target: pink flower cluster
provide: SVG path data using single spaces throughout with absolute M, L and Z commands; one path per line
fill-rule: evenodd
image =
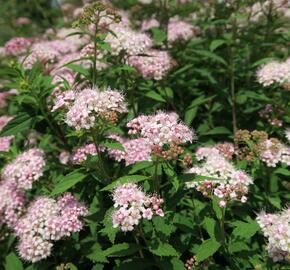
M 284 83 L 289 83 L 290 81 L 290 58 L 289 58 L 284 62 L 282 62 L 272 61 L 268 63 L 261 66 L 257 72 L 257 76 L 258 82 L 264 86 L 269 86 L 274 84 L 278 84 L 280 85 Z
M 199 160 L 199 161 L 209 157 L 212 155 L 220 155 L 224 157 L 225 159 L 230 160 L 231 160 L 235 152 L 234 145 L 230 143 L 220 143 L 218 144 L 217 144 L 212 147 L 201 147 L 197 149 L 196 154 L 196 159 Z
M 11 181 L 16 183 L 18 188 L 26 190 L 32 188 L 32 184 L 40 178 L 43 174 L 43 170 L 45 165 L 44 157 L 44 153 L 41 149 L 35 148 L 26 151 L 19 155 L 12 161 L 3 168 L 2 173 L 2 178 L 5 180 Z
M 75 128 L 76 130 L 80 130 L 81 128 L 88 129 L 92 128 L 96 123 L 98 118 L 106 118 L 111 113 L 119 115 L 119 114 L 127 112 L 127 107 L 125 102 L 124 97 L 121 92 L 112 90 L 107 90 L 102 92 L 97 89 L 85 89 L 78 93 L 72 105 L 68 110 L 65 121 L 68 125 Z
M 186 183 L 187 188 L 194 188 L 202 193 L 206 197 L 216 196 L 219 200 L 220 207 L 225 207 L 228 202 L 238 200 L 244 203 L 247 201 L 247 197 L 245 196 L 248 192 L 248 186 L 253 183 L 252 179 L 242 170 L 236 170 L 233 165 L 226 160 L 223 156 L 218 153 L 216 149 L 213 148 L 209 151 L 199 150 L 197 156 L 201 159 L 205 159 L 205 162 L 200 166 L 196 166 L 189 169 L 187 173 L 192 173 L 198 176 L 209 177 L 209 179 L 191 182 Z
M 276 214 L 268 214 L 263 211 L 257 215 L 257 221 L 260 226 L 264 236 L 268 238 L 267 248 L 269 255 L 275 262 L 280 261 L 286 260 L 286 261 L 290 262 L 290 222 L 289 224 L 290 216 L 290 209 L 286 209 L 281 212 Z
M 85 161 L 89 155 L 90 155 L 94 156 L 98 154 L 97 153 L 96 147 L 94 143 L 89 143 L 91 144 L 86 144 L 85 146 L 78 148 L 77 148 L 71 157 L 72 162 L 76 164 L 79 164 Z M 100 146 L 99 149 L 100 152 L 102 152 L 106 149 L 104 147 Z
M 139 161 L 142 161 L 151 160 L 151 156 L 152 148 L 151 144 L 149 140 L 145 138 L 129 139 L 114 135 L 110 135 L 109 138 L 114 139 L 122 144 L 124 148 L 124 151 L 115 149 L 108 149 L 108 152 L 111 157 L 118 161 L 125 160 L 126 164 L 126 166 L 133 164 Z
M 168 25 L 168 43 L 171 45 L 178 41 L 186 41 L 196 36 L 200 33 L 200 29 L 197 27 L 185 21 L 182 21 L 177 18 L 171 18 Z
M 19 189 L 18 190 L 17 183 L 8 180 L 4 180 L 0 181 L 0 229 L 2 225 L 6 225 L 10 228 L 14 228 L 13 227 L 24 210 L 25 196 L 24 191 L 23 191 Z
M 148 49 L 153 45 L 151 38 L 147 34 L 143 33 L 139 33 L 129 28 L 129 26 L 123 23 L 115 24 L 111 25 L 110 29 L 115 35 L 111 33 L 108 34 L 105 40 L 110 45 L 111 49 L 111 55 L 119 55 L 122 50 L 128 55 L 136 55 L 144 53 Z
M 29 47 L 32 45 L 32 41 L 30 39 L 21 37 L 15 37 L 6 42 L 6 43 L 4 47 L 5 49 L 5 53 L 8 55 L 12 55 L 17 56 L 23 54 L 28 51 Z
M 282 144 L 283 143 L 272 142 L 274 141 L 270 139 L 263 141 L 263 148 L 266 148 L 260 154 L 260 159 L 264 162 L 265 162 L 268 167 L 276 167 L 279 162 L 283 164 L 290 165 L 290 147 Z
M 126 126 L 130 129 L 128 133 L 133 135 L 138 134 L 142 136 L 140 137 L 146 138 L 154 145 L 161 146 L 172 143 L 182 144 L 188 142 L 192 142 L 194 138 L 194 132 L 187 126 L 179 122 L 178 115 L 175 113 L 169 113 L 159 112 L 155 115 L 148 116 L 142 115 L 128 122 Z
M 165 212 L 159 207 L 163 204 L 163 199 L 156 196 L 155 195 L 151 196 L 146 195 L 136 184 L 130 183 L 126 183 L 115 188 L 113 192 L 113 196 L 114 206 L 116 209 L 113 213 L 112 219 L 114 228 L 120 227 L 121 230 L 125 232 L 134 230 L 134 226 L 138 225 L 141 219 L 144 218 L 148 220 L 152 219 L 153 215 L 157 215 L 163 217 Z
M 168 52 L 166 51 L 151 50 L 153 49 L 144 52 L 145 55 L 139 56 L 133 56 L 129 57 L 128 62 L 128 64 L 132 66 L 138 70 L 142 75 L 145 79 L 150 79 L 152 78 L 156 80 L 161 80 L 168 72 L 172 66 L 172 60 Z
M 27 210 L 27 212 L 24 216 L 20 218 L 15 226 L 15 231 L 19 239 L 18 249 L 21 257 L 26 260 L 33 263 L 50 256 L 53 245 L 52 242 L 71 235 L 72 233 L 80 231 L 84 225 L 79 218 L 86 215 L 88 211 L 85 206 L 78 202 L 69 192 L 56 200 L 46 197 L 40 197 L 31 203 Z
M 156 19 L 152 17 L 152 18 L 147 19 L 142 22 L 141 29 L 142 31 L 146 31 L 152 29 L 150 28 L 159 27 L 160 25 L 160 24 Z
M 14 138 L 13 134 L 12 136 L 8 136 L 0 137 L 0 152 L 8 152 L 10 148 L 11 142 Z

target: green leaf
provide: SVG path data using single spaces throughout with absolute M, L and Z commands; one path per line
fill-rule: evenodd
M 178 253 L 170 244 L 166 243 L 161 243 L 157 244 L 149 246 L 149 250 L 154 254 L 158 256 L 169 256 L 178 257 L 179 255 Z
M 117 180 L 100 190 L 102 191 L 106 191 L 114 189 L 117 185 L 126 183 L 130 182 L 133 183 L 137 183 L 148 179 L 149 178 L 148 176 L 138 175 L 128 175 L 118 178 Z
M 249 250 L 249 248 L 247 244 L 243 242 L 239 241 L 237 242 L 233 242 L 229 244 L 229 252 L 232 253 L 239 252 L 245 250 Z
M 162 30 L 158 28 L 155 28 L 155 27 L 151 29 L 153 36 L 154 43 L 157 45 L 161 45 L 166 39 L 167 37 L 166 33 Z
M 280 174 L 286 176 L 290 176 L 290 171 L 288 169 L 284 168 L 279 168 L 275 170 L 274 173 L 276 174 Z
M 74 186 L 86 177 L 86 176 L 87 175 L 80 172 L 78 170 L 70 173 L 65 176 L 61 177 L 58 179 L 58 183 L 55 186 L 52 192 L 51 191 L 51 196 L 57 195 L 62 193 L 66 191 Z
M 131 255 L 135 253 L 139 250 L 139 246 L 135 244 L 123 243 L 119 244 L 116 244 L 109 248 L 103 251 L 103 254 L 108 257 L 122 257 Z
M 104 226 L 104 227 L 100 232 L 108 237 L 111 243 L 114 244 L 116 236 L 116 235 L 118 232 L 119 231 L 118 228 L 114 228 L 112 222 L 112 214 L 114 210 L 113 208 L 110 208 L 106 213 L 104 218 L 102 222 Z
M 125 150 L 123 146 L 120 142 L 105 142 L 101 144 L 105 146 L 105 147 L 118 150 L 123 151 Z
M 253 235 L 255 235 L 258 230 L 259 230 L 259 226 L 256 221 L 253 220 L 252 222 L 248 222 L 238 221 L 232 223 L 235 227 L 235 228 L 232 233 L 233 236 L 246 239 L 250 239 Z
M 89 71 L 87 69 L 80 65 L 74 64 L 66 64 L 68 65 L 64 65 L 74 71 L 79 73 L 85 76 L 86 77 L 90 76 L 89 75 Z
M 224 127 L 216 127 L 207 132 L 201 135 L 214 135 L 227 134 L 231 134 L 231 131 L 228 129 Z
M 129 172 L 129 174 L 133 174 L 140 170 L 148 168 L 153 166 L 153 163 L 150 161 L 142 161 L 138 162 L 132 165 L 131 168 Z
M 212 52 L 216 49 L 222 45 L 226 43 L 226 41 L 224 40 L 219 39 L 217 40 L 213 40 L 210 45 L 210 51 Z
M 160 260 L 160 264 L 161 262 L 162 269 L 171 270 L 186 270 L 184 263 L 179 259 L 175 257 L 170 260 L 167 259 L 169 258 L 165 258 L 162 260 Z
M 5 259 L 5 270 L 23 270 L 23 266 L 22 263 L 18 257 L 16 256 L 14 252 L 12 252 L 8 254 Z
M 214 239 L 210 238 L 203 242 L 199 247 L 196 254 L 197 258 L 198 261 L 201 262 L 203 261 L 217 252 L 221 245 L 221 244 Z
M 156 231 L 161 233 L 167 236 L 168 236 L 176 230 L 176 227 L 170 224 L 166 224 L 164 218 L 158 217 L 154 217 L 153 219 L 153 223 Z
M 15 135 L 24 131 L 26 131 L 30 129 L 32 125 L 33 119 L 31 116 L 26 113 L 21 113 L 8 122 L 6 126 L 5 125 L 2 131 L 1 130 L 0 136 L 4 136 Z
M 204 222 L 203 220 L 203 224 L 207 232 L 212 239 L 216 239 L 215 232 L 216 227 L 217 223 L 213 218 L 205 217 Z
M 160 95 L 156 92 L 154 91 L 151 91 L 147 92 L 145 96 L 158 101 L 162 102 L 166 102 L 166 100 Z
M 267 198 L 271 204 L 277 208 L 277 209 L 281 209 L 281 201 L 280 197 L 276 196 L 278 197 L 269 197 L 271 196 L 267 197 Z

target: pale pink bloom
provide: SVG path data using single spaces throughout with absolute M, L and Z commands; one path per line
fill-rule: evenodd
M 160 207 L 163 203 L 163 199 L 159 198 L 156 196 L 149 196 L 144 193 L 136 184 L 132 183 L 128 183 L 117 186 L 114 190 L 113 193 L 114 208 L 116 208 L 113 213 L 112 216 L 113 227 L 115 228 L 120 227 L 121 230 L 125 232 L 134 230 L 134 226 L 139 224 L 142 217 L 148 220 L 151 220 L 153 215 L 165 216 L 162 210 Z
M 23 212 L 24 208 L 25 196 L 24 192 L 19 190 L 16 183 L 8 180 L 4 180 L 0 181 L 0 229 L 2 225 L 7 225 L 11 230 L 15 224 L 20 216 Z
M 41 149 L 35 148 L 26 151 L 19 155 L 2 169 L 2 178 L 5 180 L 11 181 L 16 183 L 18 188 L 26 190 L 32 188 L 33 182 L 38 180 L 43 174 L 45 164 L 44 157 L 44 153 Z
M 36 262 L 49 256 L 53 245 L 53 241 L 56 241 L 62 238 L 70 236 L 72 233 L 80 231 L 83 227 L 83 223 L 80 219 L 80 217 L 87 215 L 88 211 L 86 207 L 77 201 L 71 194 L 67 193 L 56 200 L 46 197 L 40 197 L 30 204 L 25 215 L 19 219 L 15 226 L 15 230 L 16 234 L 19 238 L 18 250 L 21 257 L 26 260 L 32 262 Z
M 16 23 L 15 21 L 16 25 L 20 26 L 27 25 L 31 24 L 31 20 L 29 18 L 25 17 L 19 17 L 18 19 L 17 17 Z
M 62 151 L 59 155 L 59 160 L 61 164 L 65 165 L 69 163 L 70 159 L 70 154 L 69 152 L 64 150 L 65 151 Z
M 168 52 L 164 51 L 153 50 L 149 50 L 144 52 L 145 55 L 139 56 L 132 56 L 128 58 L 128 64 L 132 66 L 138 70 L 142 75 L 145 79 L 150 79 L 161 80 L 168 72 L 171 69 L 172 65 L 172 60 Z
M 197 27 L 185 21 L 183 21 L 177 18 L 172 18 L 169 20 L 168 29 L 168 43 L 171 45 L 176 42 L 179 41 L 187 41 L 194 37 L 195 37 L 200 33 L 200 29 Z
M 150 115 L 148 116 L 142 115 L 128 122 L 126 126 L 130 129 L 128 133 L 133 135 L 140 134 L 140 136 L 149 140 L 151 144 L 161 146 L 161 147 L 165 144 L 176 143 L 180 144 L 188 142 L 192 142 L 194 138 L 194 132 L 188 127 L 180 122 L 176 113 L 169 113 L 159 112 L 155 115 Z
M 128 55 L 136 55 L 144 53 L 148 49 L 154 44 L 151 39 L 148 35 L 144 33 L 140 33 L 136 32 L 131 29 L 124 23 L 114 24 L 110 26 L 110 30 L 116 35 L 109 33 L 106 38 L 105 42 L 109 43 L 111 48 L 111 55 L 118 55 L 122 50 Z
M 13 134 L 12 136 L 8 136 L 0 137 L 0 152 L 8 152 L 10 148 L 11 142 L 14 138 Z
M 142 22 L 141 29 L 142 31 L 146 31 L 152 29 L 150 28 L 159 27 L 160 25 L 160 23 L 154 18 L 151 18 L 147 19 Z
M 125 160 L 126 164 L 126 166 L 133 164 L 139 161 L 142 161 L 151 160 L 152 144 L 151 146 L 151 142 L 144 138 L 130 139 L 120 137 L 118 136 L 112 135 L 108 137 L 116 140 L 122 144 L 124 148 L 124 152 L 123 150 L 111 149 L 109 147 L 108 151 L 109 155 L 118 161 Z
M 5 51 L 7 55 L 16 55 L 14 56 L 20 55 L 25 53 L 32 44 L 32 42 L 30 39 L 21 37 L 15 37 L 6 42 L 5 46 Z

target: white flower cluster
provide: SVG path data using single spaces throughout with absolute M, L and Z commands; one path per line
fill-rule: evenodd
M 286 261 L 290 262 L 290 222 L 289 224 L 290 218 L 290 209 L 286 209 L 278 214 L 268 214 L 263 211 L 257 216 L 257 221 L 260 226 L 265 237 L 269 238 L 268 239 L 267 249 L 271 258 L 276 262 L 277 261 L 288 260 Z

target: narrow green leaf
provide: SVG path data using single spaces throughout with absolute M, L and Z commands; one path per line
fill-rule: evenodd
M 148 92 L 147 92 L 145 96 L 158 101 L 162 102 L 166 102 L 166 100 L 159 94 L 154 91 L 150 91 Z
M 6 136 L 15 135 L 24 131 L 26 131 L 30 129 L 32 125 L 33 119 L 31 116 L 26 113 L 21 113 L 13 118 L 13 119 L 9 121 L 7 125 L 5 126 L 4 127 L 0 134 L 0 136 Z
M 74 186 L 86 177 L 86 174 L 84 174 L 78 171 L 74 171 L 62 177 L 61 176 L 59 180 L 58 178 L 58 182 L 55 186 L 52 192 L 51 191 L 51 196 L 57 195 L 62 193 L 66 191 Z
M 210 51 L 212 52 L 216 49 L 222 45 L 226 43 L 226 42 L 225 40 L 217 39 L 218 40 L 213 40 L 210 45 Z
M 117 185 L 122 184 L 129 182 L 136 183 L 146 180 L 150 177 L 147 176 L 139 175 L 129 175 L 118 178 L 116 181 L 115 181 L 108 185 L 102 189 L 100 190 L 102 191 L 106 191 L 114 189 Z

